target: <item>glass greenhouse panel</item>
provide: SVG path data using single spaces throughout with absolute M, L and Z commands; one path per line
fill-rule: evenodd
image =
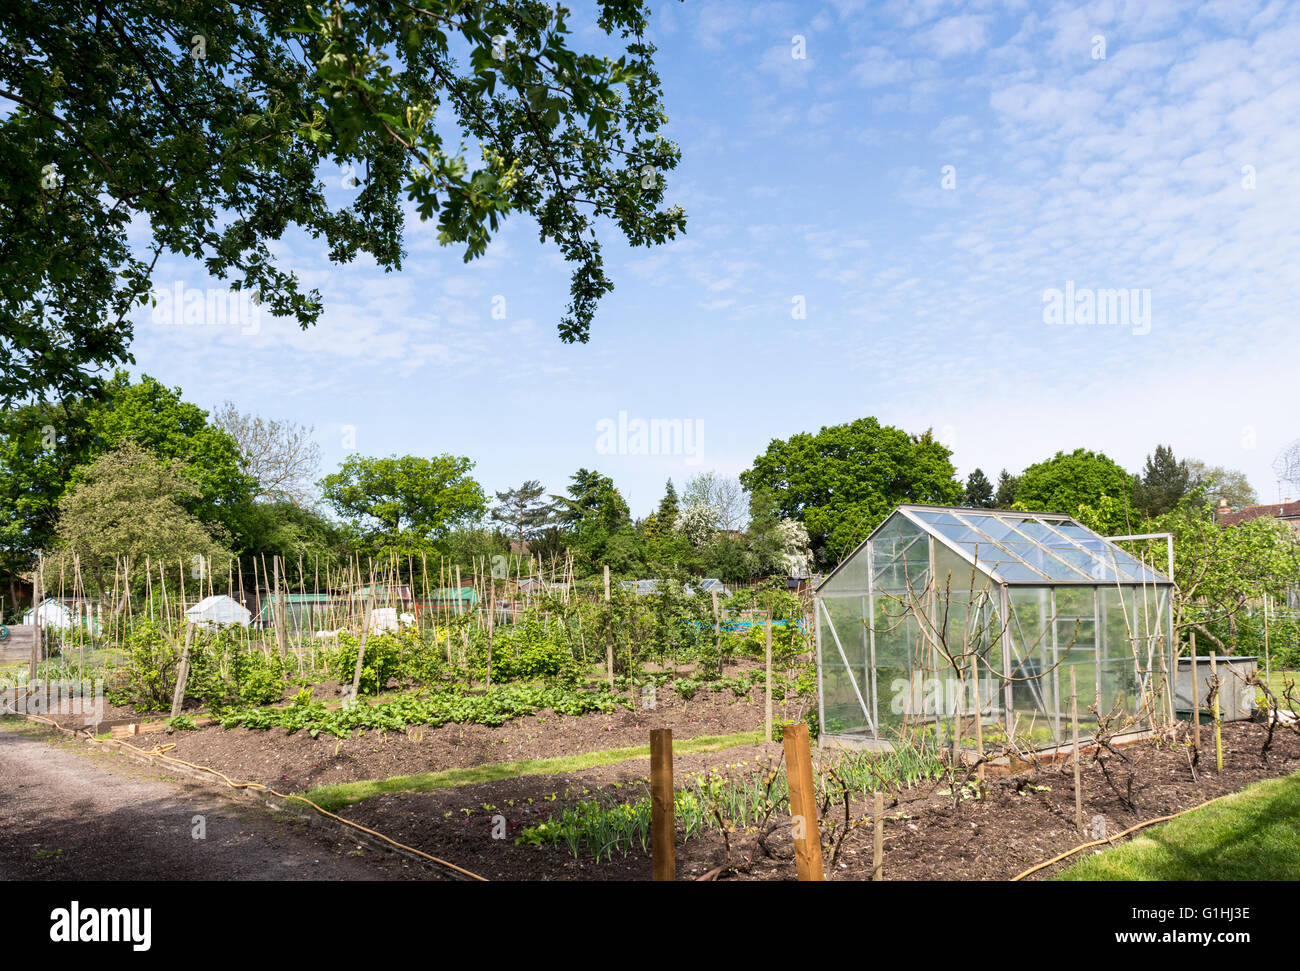
M 1142 708 L 1139 698 L 1139 678 L 1145 671 L 1145 665 L 1139 653 L 1139 637 L 1134 625 L 1134 609 L 1137 605 L 1136 588 L 1102 588 L 1099 592 L 1099 610 L 1101 618 L 1101 649 L 1099 653 L 1099 712 L 1117 728 L 1140 713 Z
M 869 561 L 871 565 L 871 582 L 873 590 L 899 593 L 910 590 L 920 593 L 928 582 L 930 565 L 929 536 L 920 528 L 905 518 L 896 514 L 884 524 L 868 546 Z
M 880 731 L 880 737 L 891 738 L 903 725 L 919 716 L 923 705 L 924 683 L 929 660 L 920 642 L 919 627 L 915 614 L 906 600 L 896 595 L 877 594 L 874 600 L 874 638 L 875 680 L 878 698 L 874 711 Z
M 1037 746 L 1059 741 L 1058 675 L 1056 650 L 1053 645 L 1053 613 L 1050 587 L 1014 588 L 1009 591 L 1010 614 L 1007 632 L 1010 651 L 1009 677 L 1013 719 L 1017 719 L 1017 733 Z
M 819 601 L 817 621 L 818 640 L 822 675 L 822 719 L 827 731 L 834 733 L 847 732 L 870 732 L 872 727 L 866 706 L 871 671 L 865 615 L 865 597 L 829 597 Z

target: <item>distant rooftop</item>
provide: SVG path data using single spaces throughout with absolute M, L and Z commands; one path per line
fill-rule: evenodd
M 1259 505 L 1247 507 L 1235 512 L 1220 512 L 1218 519 L 1222 525 L 1233 525 L 1252 520 L 1264 516 L 1269 516 L 1281 520 L 1300 520 L 1300 501 L 1288 501 L 1266 505 Z

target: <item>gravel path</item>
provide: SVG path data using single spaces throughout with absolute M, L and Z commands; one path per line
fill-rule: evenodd
M 50 742 L 18 727 L 0 727 L 0 881 L 29 879 L 108 880 L 196 879 L 217 880 L 338 880 L 427 879 L 435 875 L 410 862 L 358 846 L 330 830 L 314 829 L 297 819 L 281 819 L 259 806 L 241 806 L 196 783 L 168 779 L 162 772 L 112 755 L 81 752 L 74 743 Z M 194 838 L 195 816 L 202 816 L 207 838 Z

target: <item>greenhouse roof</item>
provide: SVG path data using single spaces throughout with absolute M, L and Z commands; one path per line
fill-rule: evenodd
M 913 505 L 901 505 L 825 579 L 829 580 L 847 563 L 851 561 L 898 517 L 902 517 L 1001 584 L 1036 586 L 1058 584 L 1085 585 L 1108 584 L 1171 584 L 1171 580 L 1097 533 L 1063 514 Z

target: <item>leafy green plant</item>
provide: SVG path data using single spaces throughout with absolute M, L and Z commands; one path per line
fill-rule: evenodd
M 548 623 L 540 611 L 532 609 L 525 612 L 515 625 L 496 627 L 493 646 L 492 681 L 497 682 L 550 678 L 562 683 L 575 684 L 580 679 L 581 669 L 573 655 L 561 623 Z M 474 641 L 474 663 L 476 676 L 483 680 L 487 673 L 486 636 L 481 634 Z
M 386 689 L 390 681 L 398 675 L 401 668 L 403 645 L 398 635 L 386 632 L 367 635 L 366 643 L 358 689 L 361 695 L 375 695 Z M 342 683 L 351 683 L 355 675 L 356 663 L 360 647 L 360 637 L 344 632 L 339 637 L 339 647 L 327 653 L 327 664 L 330 674 Z
M 481 694 L 463 695 L 443 689 L 423 698 L 408 694 L 389 701 L 372 705 L 363 704 L 332 711 L 318 701 L 282 708 L 244 708 L 224 713 L 222 724 L 226 729 L 240 726 L 251 729 L 283 728 L 290 734 L 304 730 L 314 737 L 323 733 L 343 738 L 358 730 L 401 731 L 412 725 L 438 726 L 449 723 L 460 723 L 498 726 L 513 718 L 547 709 L 563 715 L 578 715 L 630 706 L 629 702 L 603 690 L 580 691 L 560 686 L 520 683 L 493 686 Z
M 702 686 L 702 682 L 693 678 L 679 678 L 674 681 L 672 686 L 675 693 L 685 700 L 691 700 Z
M 141 620 L 127 634 L 124 641 L 124 659 L 109 669 L 106 696 L 115 705 L 146 711 L 165 710 L 170 707 L 175 685 L 175 674 L 179 658 L 173 644 L 153 620 Z

